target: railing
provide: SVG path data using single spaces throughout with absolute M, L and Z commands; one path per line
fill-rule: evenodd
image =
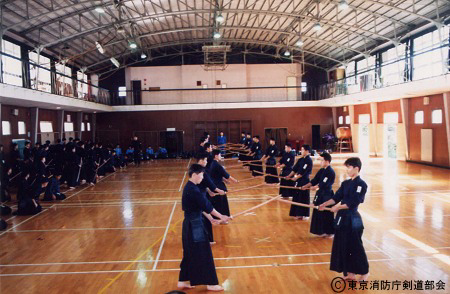
M 439 76 L 449 72 L 450 60 L 448 57 L 449 51 L 445 52 L 447 58 L 434 63 L 437 67 L 432 70 L 421 70 L 419 79 L 414 77 L 418 75 L 418 69 L 429 66 L 429 64 L 414 68 L 414 57 L 418 57 L 434 51 L 449 48 L 449 42 L 441 46 L 433 48 L 406 58 L 413 60 L 407 64 L 409 68 L 405 68 L 405 56 L 400 59 L 387 62 L 378 67 L 374 66 L 352 75 L 348 75 L 346 78 L 321 85 L 316 89 L 312 89 L 308 94 L 310 95 L 309 100 L 321 100 L 338 96 L 364 92 L 367 91 L 410 82 L 417 80 Z M 389 67 L 396 66 L 399 70 L 393 71 L 385 70 Z
M 295 101 L 302 100 L 302 91 L 306 87 L 298 86 L 291 86 L 289 87 L 250 87 L 228 88 L 199 88 L 177 89 L 163 89 L 143 90 L 138 93 L 131 91 L 127 91 L 128 100 L 135 104 L 153 105 L 170 104 L 226 103 L 257 102 Z M 113 104 L 118 105 L 125 104 L 125 97 L 121 97 L 114 95 Z M 140 98 L 141 103 L 138 102 Z
M 23 87 L 35 90 L 54 94 L 81 100 L 93 102 L 102 104 L 111 105 L 111 96 L 108 90 L 95 86 L 90 83 L 58 72 L 28 60 L 22 59 L 0 51 L 0 58 L 2 58 L 3 69 L 0 73 L 3 77 L 2 82 L 6 84 Z M 16 72 L 12 72 L 5 69 L 5 60 L 14 64 L 14 69 L 20 68 L 20 73 Z

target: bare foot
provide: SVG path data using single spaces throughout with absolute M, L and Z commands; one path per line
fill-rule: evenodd
M 195 286 L 191 286 L 189 282 L 178 282 L 177 287 L 180 289 L 190 289 L 195 288 Z
M 222 286 L 218 285 L 210 286 L 212 285 L 207 285 L 207 290 L 210 291 L 224 291 L 224 288 Z
M 215 245 L 217 243 L 215 242 L 210 242 L 210 245 Z
M 356 279 L 356 275 L 353 273 L 348 273 L 348 275 L 346 276 L 344 276 L 344 280 L 354 280 Z
M 303 217 L 302 220 L 308 220 L 310 218 L 308 217 Z
M 329 238 L 331 238 L 329 239 L 334 238 L 334 234 L 328 234 L 324 237 Z
M 368 273 L 364 275 L 360 275 L 360 279 L 359 277 L 358 281 L 367 281 L 370 274 L 371 273 Z

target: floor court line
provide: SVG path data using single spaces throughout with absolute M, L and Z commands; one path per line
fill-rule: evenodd
M 121 261 L 102 261 L 80 262 L 65 262 L 43 263 L 21 264 L 0 264 L 0 267 L 13 267 L 36 266 L 42 266 L 65 265 L 90 264 L 103 264 L 126 263 L 154 263 L 154 261 L 146 260 L 125 260 Z M 214 260 L 227 260 L 250 259 L 275 258 L 297 257 L 310 256 L 316 256 L 331 255 L 331 252 L 325 252 L 323 253 L 299 254 L 273 255 L 259 256 L 238 256 L 214 258 Z M 160 259 L 159 262 L 180 262 L 182 259 Z M 402 250 L 411 251 L 419 251 L 422 249 L 416 248 L 406 248 Z M 366 253 L 383 253 L 377 250 L 367 250 Z M 433 249 L 439 250 L 444 249 L 450 249 L 450 247 L 437 247 Z
M 179 268 L 170 268 L 166 269 L 153 269 L 123 270 L 94 271 L 54 272 L 40 272 L 26 273 L 4 274 L 0 274 L 0 277 L 25 276 L 48 275 L 63 275 L 86 274 L 98 274 L 117 273 L 122 274 L 126 273 L 143 272 L 162 272 L 179 271 Z M 264 264 L 254 265 L 232 266 L 217 266 L 216 268 L 217 270 L 226 269 L 234 269 L 255 268 L 272 267 L 295 266 L 327 265 L 331 262 L 308 262 L 306 263 L 278 264 Z M 403 260 L 426 259 L 438 259 L 437 257 L 431 256 L 418 256 L 414 257 L 395 258 L 375 259 L 369 259 L 368 262 L 377 262 L 394 261 Z
M 177 203 L 177 201 L 175 201 L 170 215 L 169 218 L 163 238 L 154 263 L 153 270 L 155 270 L 157 266 L 158 262 L 159 259 L 165 242 L 169 228 L 170 228 L 170 224 L 172 220 L 173 216 Z
M 49 207 L 51 208 L 45 209 L 44 209 L 40 212 L 30 217 L 16 225 L 15 225 L 7 230 L 1 233 L 0 232 L 0 236 L 4 235 L 5 234 L 19 226 L 40 215 L 52 208 L 53 206 Z
M 166 227 L 162 226 L 145 226 L 143 227 L 138 227 L 110 228 L 82 228 L 62 229 L 48 229 L 28 230 L 20 230 L 10 231 L 7 233 L 21 233 L 40 232 L 54 232 L 75 231 L 87 231 L 108 230 L 133 230 L 154 229 L 163 229 Z

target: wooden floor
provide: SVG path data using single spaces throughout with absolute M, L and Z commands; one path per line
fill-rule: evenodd
M 186 170 L 190 160 L 168 160 L 147 163 L 108 175 L 94 187 L 82 186 L 69 193 L 65 201 L 43 205 L 45 209 L 40 214 L 30 217 L 11 217 L 9 230 L 1 233 L 0 274 L 0 293 L 163 293 L 176 289 L 182 252 L 181 237 L 181 224 L 183 217 L 180 201 L 182 189 L 187 180 Z M 369 192 L 360 208 L 365 227 L 363 239 L 369 260 L 371 280 L 402 281 L 398 291 L 347 291 L 343 292 L 378 293 L 388 292 L 407 293 L 428 293 L 432 291 L 403 291 L 403 280 L 422 280 L 425 288 L 425 281 L 445 282 L 445 291 L 433 291 L 439 293 L 449 293 L 450 256 L 450 174 L 449 170 L 402 162 L 368 159 L 363 162 L 362 177 L 369 185 Z M 329 285 L 336 274 L 328 270 L 332 240 L 319 238 L 309 234 L 309 221 L 300 221 L 289 218 L 289 204 L 272 202 L 252 212 L 235 219 L 228 225 L 213 228 L 217 244 L 212 247 L 219 280 L 229 293 L 334 293 Z M 231 213 L 237 213 L 267 200 L 266 195 L 277 195 L 278 187 L 259 187 L 229 194 Z M 345 178 L 343 159 L 333 158 L 333 165 L 337 175 L 335 190 Z M 263 179 L 257 178 L 230 185 L 228 189 L 235 190 L 260 184 Z M 250 172 L 241 168 L 228 168 L 231 174 L 239 180 L 250 179 Z M 188 293 L 206 292 L 205 287 L 200 286 Z M 225 161 L 227 166 L 236 165 L 237 161 Z M 317 162 L 313 174 L 319 169 Z

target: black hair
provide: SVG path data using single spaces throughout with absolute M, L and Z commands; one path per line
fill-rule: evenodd
M 207 137 L 201 137 L 200 139 L 200 143 L 201 143 L 205 142 L 206 138 Z
M 209 148 L 210 146 L 211 148 L 211 144 L 209 143 L 205 143 L 204 146 L 205 149 Z
M 220 153 L 221 155 L 221 150 L 216 149 L 212 151 L 212 155 L 215 159 L 215 156 L 219 155 Z
M 324 158 L 324 160 L 329 162 L 331 163 L 332 158 L 330 154 L 326 152 L 323 152 L 320 156 Z
M 275 141 L 275 138 L 270 138 L 270 141 Z
M 292 144 L 291 143 L 287 143 L 284 145 L 290 148 L 292 148 Z
M 197 162 L 204 159 L 208 157 L 208 153 L 204 152 L 200 152 L 196 154 L 195 158 L 197 161 Z
M 189 169 L 189 177 L 190 177 L 194 174 L 199 174 L 203 172 L 204 172 L 204 168 L 201 165 L 197 164 L 192 164 Z
M 311 148 L 310 145 L 306 144 L 305 144 L 301 146 L 303 147 L 301 148 L 303 148 L 307 151 L 311 152 Z
M 259 140 L 260 138 L 260 136 L 256 135 L 253 137 Z
M 352 158 L 348 158 L 344 163 L 345 167 L 346 166 L 358 167 L 359 171 L 361 171 L 362 163 L 360 159 L 361 158 L 355 157 L 350 157 Z

